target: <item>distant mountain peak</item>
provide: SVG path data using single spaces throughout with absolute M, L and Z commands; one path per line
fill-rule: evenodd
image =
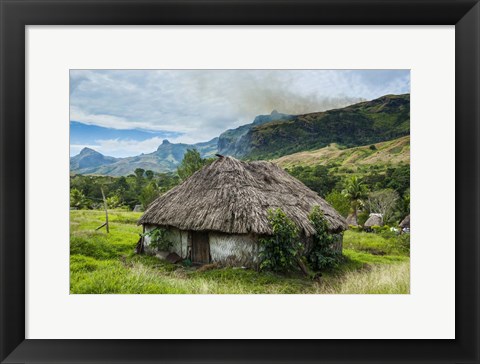
M 270 114 L 271 115 L 276 115 L 281 114 L 275 109 L 274 108 Z
M 172 143 L 167 139 L 164 139 L 160 145 L 158 146 L 157 151 L 163 150 L 164 148 L 165 147 L 172 146 L 176 145 Z
M 70 167 L 72 171 L 79 170 L 85 168 L 93 168 L 97 167 L 101 165 L 106 165 L 111 164 L 117 161 L 117 158 L 105 156 L 91 148 L 87 147 L 84 147 L 79 154 L 75 156 L 70 158 Z
M 101 154 L 100 153 L 91 148 L 87 147 L 84 147 L 80 152 L 79 154 L 81 155 L 95 153 Z

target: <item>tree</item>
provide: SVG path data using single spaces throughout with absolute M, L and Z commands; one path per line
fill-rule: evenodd
M 200 153 L 195 149 L 187 149 L 187 151 L 185 154 L 181 163 L 177 168 L 177 172 L 182 181 L 185 180 L 198 170 L 204 166 L 206 161 L 202 159 Z
M 368 197 L 364 203 L 365 207 L 369 210 L 370 213 L 378 213 L 382 214 L 384 222 L 389 222 L 392 215 L 395 210 L 399 196 L 395 190 L 391 189 L 382 190 L 368 193 Z
M 146 170 L 145 173 L 146 178 L 150 181 L 152 180 L 154 176 L 154 172 L 151 170 Z
M 142 179 L 144 175 L 145 171 L 144 169 L 140 168 L 136 168 L 134 171 L 135 175 L 137 178 L 138 179 Z
M 346 182 L 345 187 L 342 193 L 345 197 L 349 199 L 351 206 L 352 212 L 356 219 L 357 215 L 357 211 L 361 204 L 363 199 L 367 196 L 368 189 L 358 177 L 352 175 Z
M 396 168 L 388 168 L 386 172 L 386 188 L 390 188 L 396 190 L 402 197 L 406 191 L 410 188 L 410 165 L 401 165 Z
M 106 198 L 107 206 L 112 209 L 120 207 L 123 205 L 122 200 L 122 198 L 117 194 L 115 194 Z
M 347 217 L 350 211 L 351 206 L 350 201 L 347 197 L 340 192 L 336 191 L 332 191 L 332 192 L 328 194 L 325 198 L 326 201 L 340 213 L 343 217 Z
M 298 237 L 298 229 L 294 222 L 288 218 L 284 212 L 280 208 L 268 211 L 268 219 L 273 232 L 272 236 L 266 238 L 260 239 L 260 251 L 259 255 L 260 261 L 260 270 L 269 270 L 279 272 L 285 272 L 295 269 L 298 263 L 298 257 L 302 249 L 302 245 Z
M 87 201 L 84 194 L 79 190 L 75 188 L 72 188 L 70 192 L 70 207 L 76 208 L 79 209 L 85 208 L 87 204 Z
M 327 220 L 325 218 L 323 213 L 318 206 L 315 206 L 308 216 L 316 232 L 312 239 L 313 239 L 312 246 L 307 258 L 312 269 L 321 271 L 327 269 L 333 268 L 338 265 L 341 255 L 339 252 L 334 249 L 335 236 L 329 232 Z
M 159 195 L 158 187 L 157 186 L 154 182 L 150 182 L 147 186 L 143 188 L 140 194 L 139 199 L 145 209 L 146 209 L 148 205 L 156 199 Z
M 136 177 L 135 184 L 136 193 L 139 194 L 143 186 L 144 182 L 144 177 L 145 170 L 141 168 L 136 168 L 134 171 Z
M 325 196 L 332 191 L 340 180 L 338 177 L 330 173 L 331 166 L 317 165 L 315 166 L 296 166 L 289 170 L 286 171 L 293 176 L 298 179 L 308 187 L 319 194 L 321 197 Z

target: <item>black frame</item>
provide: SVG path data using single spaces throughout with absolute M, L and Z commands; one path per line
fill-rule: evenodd
M 284 362 L 365 363 L 379 362 L 392 363 L 479 363 L 479 205 L 479 175 L 480 29 L 480 4 L 475 0 L 275 0 L 196 0 L 160 1 L 108 0 L 91 1 L 67 0 L 0 0 L 1 22 L 0 187 L 0 273 L 0 361 L 6 363 L 139 362 Z M 25 160 L 25 25 L 94 25 L 98 24 L 113 25 L 187 24 L 287 25 L 296 24 L 353 25 L 431 25 L 456 24 L 456 171 L 456 340 L 451 340 L 242 340 L 161 340 L 25 340 L 25 248 L 24 244 Z

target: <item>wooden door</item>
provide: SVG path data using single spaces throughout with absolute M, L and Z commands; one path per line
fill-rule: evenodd
M 210 262 L 210 249 L 209 242 L 208 233 L 201 232 L 197 232 L 193 231 L 192 234 L 192 262 L 197 263 L 206 264 Z

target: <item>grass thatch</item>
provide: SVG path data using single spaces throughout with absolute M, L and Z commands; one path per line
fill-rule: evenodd
M 408 215 L 400 222 L 399 226 L 402 228 L 410 228 L 410 215 Z
M 264 161 L 246 162 L 230 157 L 221 157 L 213 163 L 198 171 L 180 185 L 161 196 L 151 203 L 138 223 L 175 227 L 184 230 L 211 231 L 238 234 L 252 233 L 262 235 L 270 235 L 272 231 L 267 217 L 268 209 L 281 208 L 295 223 L 307 237 L 315 233 L 308 216 L 314 206 L 319 205 L 329 224 L 330 229 L 335 232 L 347 229 L 346 220 L 323 199 L 295 178 L 273 163 Z
M 371 213 L 368 218 L 364 225 L 364 227 L 381 226 L 383 226 L 383 218 L 381 214 L 375 213 Z

